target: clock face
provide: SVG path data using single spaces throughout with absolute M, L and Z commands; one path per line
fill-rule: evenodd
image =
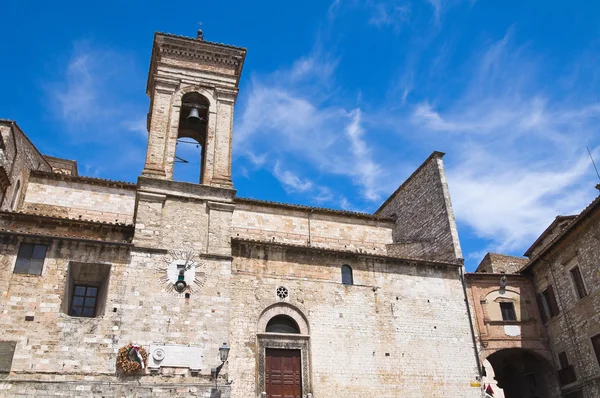
M 164 290 L 176 294 L 180 294 L 188 292 L 195 292 L 203 286 L 205 279 L 204 264 L 199 258 L 196 252 L 190 250 L 182 249 L 180 250 L 170 250 L 163 258 L 159 270 L 161 273 L 160 280 Z M 184 291 L 178 292 L 175 288 L 175 284 L 178 280 L 180 274 L 183 274 L 183 278 L 187 286 Z

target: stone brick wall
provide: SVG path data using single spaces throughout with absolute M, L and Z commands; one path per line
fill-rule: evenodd
M 549 226 L 532 246 L 528 250 L 525 255 L 531 258 L 535 257 L 539 253 L 551 243 L 555 238 L 559 236 L 562 232 L 573 220 L 577 216 L 574 215 L 570 216 L 557 216 L 550 226 Z
M 500 286 L 500 278 L 504 275 L 496 274 L 490 274 L 468 273 L 466 277 L 469 301 L 473 309 L 477 337 L 482 350 L 480 356 L 482 361 L 495 352 L 501 349 L 517 347 L 535 351 L 549 360 L 553 359 L 545 341 L 546 337 L 544 328 L 541 322 L 536 303 L 532 279 L 530 276 L 512 275 L 507 275 L 507 287 L 503 289 Z M 502 321 L 498 302 L 494 301 L 494 297 L 515 297 L 515 310 L 518 320 L 514 322 L 506 322 Z M 506 333 L 506 325 L 517 326 L 520 330 L 520 334 L 512 336 Z
M 51 171 L 51 167 L 27 137 L 21 130 L 15 122 L 0 120 L 0 133 L 5 145 L 3 156 L 4 160 L 0 166 L 4 168 L 10 180 L 10 185 L 6 190 L 0 200 L 0 209 L 7 210 L 12 210 L 11 203 L 15 194 L 17 194 L 17 199 L 14 207 L 18 208 L 21 201 L 28 182 L 30 170 L 36 170 Z M 18 184 L 20 187 L 20 192 L 15 192 Z
M 462 258 L 461 250 L 442 160 L 443 154 L 435 151 L 391 196 L 374 214 L 386 217 L 394 218 L 396 222 L 393 235 L 394 245 L 390 245 L 389 249 L 391 254 L 402 257 L 436 259 L 444 261 L 457 261 Z
M 74 180 L 64 177 L 59 174 L 39 176 L 34 174 L 28 183 L 22 207 L 24 211 L 71 218 L 116 223 L 124 223 L 129 224 L 133 223 L 133 217 L 136 191 L 133 187 L 121 187 L 108 184 L 101 185 L 78 180 Z
M 164 280 L 164 252 L 131 251 L 126 245 L 120 247 L 56 240 L 41 240 L 50 244 L 41 275 L 13 274 L 17 250 L 22 241 L 31 242 L 31 238 L 3 238 L 0 249 L 3 254 L 0 264 L 0 289 L 1 293 L 0 340 L 17 342 L 11 373 L 4 381 L 11 390 L 11 394 L 26 390 L 29 394 L 52 389 L 64 391 L 66 385 L 58 386 L 52 383 L 59 381 L 79 386 L 87 394 L 97 390 L 97 382 L 114 383 L 107 391 L 123 392 L 121 396 L 127 396 L 126 385 L 136 391 L 157 389 L 152 395 L 164 390 L 165 386 L 151 387 L 156 383 L 174 383 L 168 388 L 195 386 L 194 396 L 207 396 L 211 367 L 218 365 L 218 348 L 222 342 L 227 341 L 228 328 L 230 260 L 202 258 L 199 272 L 202 276 L 188 298 L 170 291 Z M 203 365 L 199 376 L 192 376 L 187 369 L 163 369 L 164 375 L 137 377 L 133 384 L 116 376 L 116 356 L 118 349 L 131 341 L 148 347 L 151 342 L 171 344 L 203 346 Z M 71 262 L 90 264 L 111 264 L 110 276 L 104 314 L 95 318 L 77 318 L 64 314 L 68 268 Z M 33 379 L 51 381 L 45 386 L 34 384 Z M 34 321 L 26 321 L 24 316 L 32 316 Z M 175 390 L 184 396 L 187 390 Z
M 372 219 L 353 217 L 341 214 L 337 215 L 322 213 L 308 209 L 303 210 L 292 208 L 244 204 L 238 203 L 234 212 L 232 222 L 232 234 L 234 238 L 259 240 L 300 245 L 309 245 L 315 247 L 324 247 L 334 249 L 356 251 L 360 250 L 368 253 L 379 254 L 387 254 L 387 245 L 392 243 L 393 222 Z
M 49 163 L 52 168 L 52 171 L 56 173 L 74 176 L 78 176 L 77 163 L 75 160 L 71 160 L 53 157 L 44 155 L 45 160 Z
M 548 285 L 552 285 L 560 311 L 559 315 L 549 320 L 545 325 L 549 340 L 550 347 L 554 354 L 556 368 L 560 368 L 556 356 L 559 352 L 566 351 L 570 364 L 574 366 L 578 381 L 567 387 L 567 390 L 582 388 L 586 398 L 596 397 L 600 387 L 600 368 L 591 343 L 591 337 L 600 334 L 600 274 L 598 270 L 600 255 L 599 233 L 600 227 L 600 212 L 599 199 L 597 199 L 592 209 L 566 236 L 543 253 L 530 270 L 534 277 L 534 284 L 537 292 L 544 290 Z M 582 299 L 578 298 L 570 271 L 575 266 L 579 266 L 588 295 Z
M 477 268 L 475 272 L 482 273 L 500 273 L 513 274 L 517 273 L 526 265 L 529 260 L 526 258 L 512 256 L 495 253 L 487 253 Z
M 384 397 L 414 397 L 435 396 L 480 397 L 480 389 L 469 386 L 478 374 L 461 283 L 456 266 L 393 262 L 358 255 L 317 252 L 308 249 L 240 242 L 234 243 L 232 273 L 230 340 L 232 347 L 230 367 L 233 397 L 257 396 L 257 336 L 259 319 L 266 308 L 281 301 L 275 293 L 280 285 L 289 289 L 289 296 L 283 301 L 292 305 L 305 315 L 310 329 L 310 375 L 312 391 L 315 397 L 370 397 L 374 394 Z M 353 267 L 354 285 L 342 285 L 340 269 L 343 263 Z

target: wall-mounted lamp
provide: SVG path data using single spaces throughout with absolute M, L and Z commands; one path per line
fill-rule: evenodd
M 214 377 L 215 381 L 215 388 L 217 388 L 217 384 L 218 376 L 221 370 L 228 358 L 230 347 L 227 346 L 227 343 L 223 343 L 223 344 L 219 349 L 219 354 L 222 364 L 217 367 L 211 369 L 211 375 Z

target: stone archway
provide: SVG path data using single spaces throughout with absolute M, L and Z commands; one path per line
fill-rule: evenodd
M 505 398 L 551 398 L 555 396 L 558 386 L 554 369 L 551 363 L 545 358 L 538 354 L 528 350 L 520 348 L 508 348 L 499 350 L 488 356 L 484 364 L 489 364 L 492 368 L 492 374 L 497 383 L 497 388 L 501 388 Z
M 303 397 L 311 397 L 310 365 L 309 344 L 310 337 L 309 332 L 309 326 L 306 318 L 302 312 L 294 306 L 287 303 L 278 303 L 266 308 L 262 313 L 257 323 L 258 370 L 257 377 L 257 391 L 260 397 L 268 397 L 267 390 L 267 358 L 269 352 L 290 353 L 297 352 L 300 368 L 299 376 L 300 378 L 300 390 Z M 281 333 L 268 331 L 272 320 L 275 320 L 279 318 L 284 318 L 289 319 L 290 324 L 294 326 L 293 331 Z

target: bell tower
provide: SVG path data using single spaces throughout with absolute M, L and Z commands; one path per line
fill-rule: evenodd
M 166 180 L 173 180 L 176 147 L 178 138 L 192 138 L 200 144 L 202 157 L 199 184 L 228 188 L 232 187 L 231 174 L 233 111 L 238 92 L 238 86 L 247 49 L 204 41 L 202 31 L 198 31 L 197 39 L 161 33 L 155 33 L 147 89 L 147 93 L 151 99 L 147 122 L 149 134 L 146 160 L 142 176 Z

